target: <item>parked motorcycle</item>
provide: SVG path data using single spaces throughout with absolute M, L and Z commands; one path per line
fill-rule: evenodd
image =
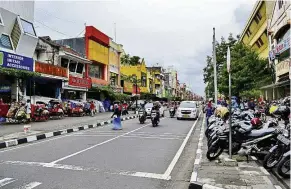
M 151 116 L 152 126 L 154 127 L 158 126 L 159 122 L 159 120 L 158 116 L 159 116 L 157 111 L 156 110 L 152 110 L 151 112 Z
M 290 178 L 290 154 L 291 154 L 290 150 L 284 154 L 282 159 L 281 160 L 278 164 L 277 170 L 278 174 L 284 178 Z
M 290 150 L 290 130 L 284 130 L 283 133 L 278 135 L 277 138 L 277 144 L 270 149 L 268 154 L 265 157 L 263 163 L 264 168 L 269 169 L 270 169 L 276 166 L 282 158 L 284 154 Z
M 172 119 L 175 115 L 175 109 L 176 108 L 172 107 L 169 109 L 170 116 Z

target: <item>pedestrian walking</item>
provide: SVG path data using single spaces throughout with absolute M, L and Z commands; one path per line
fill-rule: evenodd
M 114 107 L 114 112 L 112 116 L 110 117 L 115 119 L 113 119 L 113 128 L 111 129 L 116 130 L 122 130 L 121 120 L 120 115 L 121 117 L 121 111 L 118 104 L 115 104 Z
M 91 116 L 94 116 L 95 114 L 95 105 L 93 101 L 91 101 L 90 106 L 90 112 Z

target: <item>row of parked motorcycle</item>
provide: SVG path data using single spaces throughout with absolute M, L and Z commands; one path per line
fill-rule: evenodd
M 254 156 L 261 160 L 263 165 L 267 169 L 271 169 L 276 167 L 276 170 L 279 175 L 285 178 L 290 178 L 290 120 L 290 103 L 282 103 L 277 105 L 277 108 L 271 114 L 270 118 L 268 119 L 264 116 L 262 116 L 262 112 L 258 111 L 248 110 L 240 111 L 242 110 L 235 110 L 231 112 L 231 133 L 230 132 L 229 121 L 215 115 L 209 116 L 207 127 L 205 133 L 207 140 L 208 149 L 206 155 L 209 160 L 213 160 L 220 156 L 223 151 L 229 153 L 230 149 L 232 154 L 237 154 L 241 156 L 246 156 L 248 161 L 250 156 Z M 229 138 L 231 134 L 232 140 L 231 148 L 229 148 Z
M 84 102 L 72 101 L 63 102 L 58 100 L 52 100 L 47 103 L 41 101 L 37 101 L 36 104 L 18 103 L 14 103 L 10 105 L 6 104 L 1 104 L 1 112 L 2 118 L 4 118 L 6 122 L 13 123 L 27 123 L 31 121 L 45 121 L 51 118 L 61 119 L 65 116 L 82 116 L 89 115 L 94 116 L 97 112 L 96 107 L 92 112 L 89 105 L 84 104 Z M 28 107 L 26 106 L 30 106 L 31 113 L 29 115 L 27 112 Z

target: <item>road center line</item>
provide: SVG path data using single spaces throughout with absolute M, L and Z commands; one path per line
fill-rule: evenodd
M 100 143 L 94 145 L 85 149 L 79 151 L 64 157 L 56 160 L 50 163 L 50 164 L 54 164 L 56 163 L 64 160 L 79 154 L 94 148 L 98 146 L 100 146 L 107 143 L 117 139 L 123 136 L 127 135 L 143 128 L 147 126 L 153 124 L 151 123 L 148 124 L 143 126 L 128 132 L 123 134 L 107 140 Z M 164 119 L 163 117 L 162 119 Z
M 174 167 L 182 153 L 186 145 L 186 144 L 190 137 L 199 119 L 198 119 L 197 119 L 192 126 L 183 142 L 180 147 L 173 159 L 169 166 L 163 175 L 164 175 L 164 178 L 168 178 L 170 175 Z M 198 118 L 200 117 L 201 111 L 198 116 Z

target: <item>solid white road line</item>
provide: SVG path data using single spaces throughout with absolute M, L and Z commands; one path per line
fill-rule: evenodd
M 165 172 L 164 175 L 165 178 L 169 177 L 174 167 L 182 153 L 184 148 L 185 148 L 186 144 L 190 137 L 192 132 L 194 129 L 198 121 L 198 119 L 197 119 L 192 126 L 184 140 L 179 149 L 174 157 L 172 161 Z M 198 117 L 200 117 L 201 112 L 200 112 Z
M 282 189 L 282 187 L 278 185 L 274 185 L 275 188 L 278 189 Z
M 15 181 L 16 181 L 16 179 L 10 178 L 3 178 L 5 179 L 1 179 L 0 182 L 0 187 L 4 186 Z
M 270 175 L 270 174 L 264 167 L 260 167 L 261 171 L 266 175 Z
M 53 164 L 64 160 L 77 155 L 84 152 L 94 148 L 98 146 L 100 146 L 107 143 L 117 139 L 121 137 L 134 132 L 148 126 L 149 125 L 151 125 L 151 123 L 148 124 L 143 126 L 128 132 L 123 134 L 107 140 L 100 143 L 94 145 L 85 149 L 79 151 L 64 157 L 56 160 L 52 162 L 51 163 Z
M 19 188 L 21 189 L 32 189 L 40 185 L 42 183 L 38 182 L 32 182 L 22 187 Z

